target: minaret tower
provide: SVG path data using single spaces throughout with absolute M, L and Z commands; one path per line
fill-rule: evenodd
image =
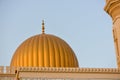
M 117 63 L 119 69 L 120 67 L 120 0 L 106 0 L 106 4 L 105 8 L 104 8 L 107 13 L 112 17 L 113 25 L 113 34 L 114 42 L 116 51 Z

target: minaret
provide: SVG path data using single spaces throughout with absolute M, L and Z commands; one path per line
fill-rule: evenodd
M 112 17 L 113 25 L 113 34 L 114 42 L 116 51 L 117 63 L 119 69 L 120 67 L 120 0 L 106 0 L 106 4 L 105 8 L 104 8 L 107 13 Z

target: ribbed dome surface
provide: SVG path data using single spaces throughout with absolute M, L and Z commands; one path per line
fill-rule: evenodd
M 37 35 L 30 38 L 23 42 L 18 48 L 14 54 L 12 58 L 10 66 L 13 67 L 11 66 L 18 67 L 78 67 L 78 62 L 76 57 L 73 51 L 67 43 L 63 40 L 53 35 L 47 34 L 39 34 L 41 35 Z

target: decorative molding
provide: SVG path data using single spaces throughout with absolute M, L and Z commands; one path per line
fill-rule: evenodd
M 104 9 L 112 18 L 113 22 L 114 25 L 114 21 L 118 18 L 116 17 L 120 15 L 118 12 L 120 9 L 120 0 L 108 0 L 106 3 L 106 5 Z
M 120 73 L 120 69 L 116 68 L 63 68 L 49 67 L 20 67 L 19 69 L 18 67 L 18 72 L 50 72 L 63 73 L 63 72 L 66 73 Z
M 120 0 L 107 0 L 106 3 L 106 5 L 104 9 L 107 13 L 112 4 L 118 1 L 120 1 Z
M 15 68 L 17 67 L 12 67 L 12 68 L 8 66 L 6 67 L 4 67 L 4 70 L 6 70 L 6 71 L 2 71 L 5 73 L 0 73 L 1 74 L 15 74 L 15 70 L 17 70 L 19 72 L 51 72 L 64 73 L 62 72 L 67 73 L 81 73 L 82 72 L 91 73 L 95 72 L 96 73 L 120 73 L 120 68 L 74 68 L 70 67 L 72 68 L 67 67 L 69 68 L 66 68 L 62 67 L 64 68 L 58 67 L 19 67 Z M 3 65 L 2 67 L 3 69 Z

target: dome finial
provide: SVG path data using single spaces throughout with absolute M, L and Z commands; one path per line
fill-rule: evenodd
M 44 24 L 44 20 L 42 20 L 42 33 L 46 32 L 44 31 L 45 29 Z

